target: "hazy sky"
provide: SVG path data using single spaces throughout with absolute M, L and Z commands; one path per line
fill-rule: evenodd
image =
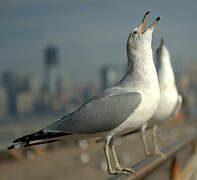
M 95 80 L 98 75 L 99 68 L 108 64 L 115 64 L 121 66 L 127 61 L 125 48 L 128 35 L 132 29 L 140 23 L 145 11 L 151 9 L 152 13 L 148 22 L 151 23 L 158 15 L 162 16 L 162 19 L 156 28 L 153 37 L 153 50 L 159 45 L 161 37 L 164 37 L 165 41 L 171 52 L 172 57 L 178 68 L 181 57 L 190 57 L 184 61 L 195 60 L 197 51 L 196 39 L 197 19 L 197 1 L 185 0 L 134 0 L 40 0 L 0 0 L 0 34 L 1 38 L 0 49 L 0 72 L 7 69 L 12 69 L 19 72 L 30 72 L 38 77 L 42 75 L 43 67 L 43 49 L 49 44 L 53 44 L 59 47 L 60 55 L 61 70 L 62 74 L 75 83 L 82 83 L 89 80 Z

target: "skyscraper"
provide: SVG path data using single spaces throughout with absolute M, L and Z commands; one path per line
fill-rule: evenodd
M 60 82 L 59 84 L 60 79 L 59 74 L 59 67 L 58 69 L 59 60 L 58 51 L 56 47 L 54 46 L 49 46 L 45 49 L 44 54 L 44 66 L 45 64 L 44 74 L 43 91 L 52 94 L 57 94 L 59 90 Z
M 4 73 L 2 79 L 3 84 L 6 89 L 7 95 L 8 111 L 8 113 L 12 115 L 16 115 L 17 113 L 17 105 L 16 98 L 17 92 L 16 79 L 16 75 L 12 72 L 8 71 Z

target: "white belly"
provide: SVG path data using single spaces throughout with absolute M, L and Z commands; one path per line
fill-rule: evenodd
M 161 92 L 160 103 L 156 112 L 153 117 L 155 119 L 159 121 L 163 120 L 168 119 L 173 112 L 177 103 L 177 101 L 178 95 L 176 90 L 174 89 L 170 89 L 162 92 L 161 90 Z
M 114 129 L 109 132 L 108 135 L 113 136 L 115 135 L 118 136 L 122 134 L 136 130 L 141 128 L 143 124 L 147 123 L 148 120 L 152 117 L 156 110 L 158 106 L 159 102 L 159 94 L 158 92 L 158 96 L 156 92 L 156 95 L 153 99 L 153 96 L 143 96 L 142 98 L 143 100 L 139 107 L 120 125 Z

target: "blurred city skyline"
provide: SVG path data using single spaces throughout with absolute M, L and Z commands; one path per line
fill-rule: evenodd
M 132 29 L 139 25 L 143 15 L 146 10 L 152 9 L 152 14 L 148 21 L 148 25 L 158 16 L 162 16 L 162 20 L 156 28 L 153 37 L 153 51 L 159 46 L 160 38 L 164 37 L 166 44 L 170 51 L 172 60 L 176 65 L 175 69 L 178 69 L 192 61 L 195 62 L 196 57 L 196 38 L 194 38 L 194 34 L 197 24 L 193 22 L 197 17 L 196 11 L 197 1 L 188 1 L 178 0 L 172 1 L 168 0 L 164 1 L 131 1 L 127 0 L 123 1 L 113 0 L 102 1 L 90 0 L 52 0 L 32 1 L 18 0 L 16 1 L 8 0 L 0 2 L 0 15 L 1 25 L 0 32 L 1 36 L 0 61 L 0 73 L 9 69 L 18 72 L 31 73 L 38 78 L 43 77 L 43 66 L 44 50 L 47 45 L 51 44 L 58 47 L 60 53 L 61 74 L 70 81 L 81 84 L 85 82 L 98 80 L 99 69 L 104 65 L 113 64 L 123 67 L 127 61 L 126 52 L 126 42 L 129 34 Z

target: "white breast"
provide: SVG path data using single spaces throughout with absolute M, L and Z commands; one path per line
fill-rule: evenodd
M 141 92 L 140 93 L 142 96 L 142 102 L 138 108 L 129 116 L 127 120 L 124 121 L 121 125 L 109 132 L 110 135 L 119 135 L 127 133 L 137 129 L 141 129 L 139 128 L 144 124 L 152 117 L 156 110 L 158 106 L 159 102 L 159 90 L 156 90 L 158 91 L 154 93 L 156 94 L 154 98 L 148 94 L 145 94 Z M 148 92 L 150 92 L 149 90 Z
M 177 103 L 178 94 L 176 89 L 175 87 L 171 87 L 167 88 L 163 87 L 163 89 L 161 86 L 161 92 L 160 103 L 156 112 L 154 116 L 153 117 L 153 118 L 158 120 L 159 121 L 167 119 L 172 113 Z

